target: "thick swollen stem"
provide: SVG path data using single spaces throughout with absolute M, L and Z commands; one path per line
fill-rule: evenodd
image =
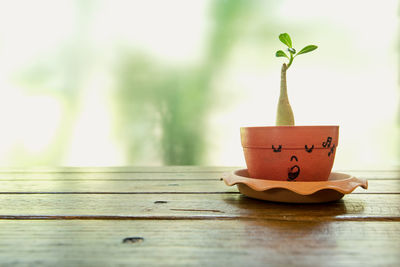
M 286 73 L 288 66 L 285 64 L 282 65 L 281 74 L 280 95 L 278 105 L 276 121 L 276 125 L 279 126 L 291 126 L 295 125 L 294 121 L 294 117 L 292 109 L 290 105 L 287 92 Z

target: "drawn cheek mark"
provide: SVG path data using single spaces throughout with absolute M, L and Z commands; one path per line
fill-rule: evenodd
M 330 155 L 334 153 L 335 148 L 335 144 L 334 143 L 328 154 L 329 158 L 330 156 Z
M 297 161 L 298 163 L 298 160 L 296 156 L 294 155 L 293 155 L 290 160 L 291 161 L 293 161 L 293 159 Z
M 308 146 L 306 144 L 305 147 L 306 152 L 311 153 L 314 148 L 314 145 L 311 146 L 311 148 L 308 148 Z
M 300 167 L 297 165 L 296 165 L 292 166 L 292 167 L 288 169 L 288 181 L 292 181 L 298 177 L 300 173 Z
M 272 146 L 273 152 L 281 152 L 282 146 L 283 145 L 279 145 L 278 148 L 275 148 L 273 144 Z
M 333 137 L 327 137 L 327 140 L 326 141 L 322 143 L 322 145 L 324 148 L 327 147 L 329 148 L 331 146 L 332 138 Z

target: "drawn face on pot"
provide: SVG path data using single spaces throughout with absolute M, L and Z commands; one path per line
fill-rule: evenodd
M 301 168 L 298 163 L 299 161 L 298 157 L 296 155 L 292 155 L 290 159 L 291 167 L 289 167 L 287 172 L 288 176 L 287 181 L 294 181 L 300 174 Z M 327 154 L 329 158 L 334 153 L 336 146 L 335 144 L 332 144 L 332 137 L 328 136 L 325 141 L 322 142 L 322 147 L 324 148 L 328 148 L 329 150 Z M 303 146 L 306 152 L 311 154 L 313 152 L 314 148 L 314 144 L 310 145 L 312 146 L 307 145 Z M 274 152 L 280 152 L 283 146 L 279 146 L 279 151 L 274 150 Z
M 294 165 L 288 169 L 288 181 L 292 181 L 298 177 L 300 173 L 300 167 L 296 164 Z M 294 155 L 292 155 L 290 160 L 291 162 L 293 161 L 298 162 L 298 158 Z

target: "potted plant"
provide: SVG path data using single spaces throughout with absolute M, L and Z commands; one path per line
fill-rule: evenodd
M 273 180 L 296 181 L 323 181 L 328 180 L 333 164 L 335 155 L 335 151 L 338 145 L 338 136 L 339 126 L 295 126 L 293 111 L 290 105 L 287 90 L 286 75 L 294 60 L 298 56 L 310 52 L 318 48 L 314 45 L 309 45 L 297 52 L 293 46 L 290 36 L 286 33 L 279 34 L 279 40 L 287 46 L 288 55 L 282 50 L 276 51 L 276 57 L 282 57 L 287 58 L 288 62 L 283 64 L 281 70 L 280 93 L 278 104 L 276 120 L 276 126 L 252 127 L 241 127 L 241 140 L 249 176 L 255 178 Z

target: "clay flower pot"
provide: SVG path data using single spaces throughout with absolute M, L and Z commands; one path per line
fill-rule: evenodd
M 339 126 L 272 126 L 268 127 L 241 127 L 241 141 L 248 170 L 250 177 L 254 178 L 271 180 L 292 181 L 324 181 L 328 180 L 334 162 L 335 154 L 338 143 Z

